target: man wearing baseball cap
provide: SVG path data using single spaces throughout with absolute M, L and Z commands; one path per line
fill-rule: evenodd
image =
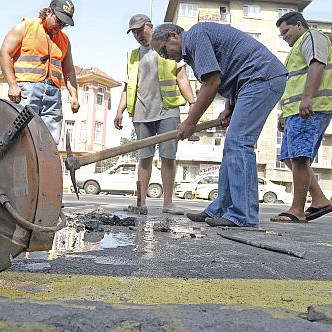
M 64 82 L 71 96 L 71 108 L 73 113 L 77 112 L 80 106 L 78 100 L 76 75 L 73 63 L 69 39 L 62 29 L 69 25 L 73 26 L 74 5 L 71 0 L 52 0 L 48 8 L 40 9 L 39 18 L 25 18 L 12 29 L 5 37 L 0 52 L 0 65 L 5 78 L 9 86 L 8 95 L 10 100 L 15 103 L 19 103 L 23 106 L 29 104 L 32 108 L 42 119 L 50 131 L 57 145 L 60 139 L 63 118 L 62 114 L 61 87 Z
M 143 14 L 137 14 L 130 19 L 127 33 L 131 32 L 140 45 L 140 47 L 129 52 L 127 66 L 127 79 L 114 122 L 115 128 L 122 129 L 123 110 L 127 109 L 130 117 L 132 117 L 137 139 L 142 139 L 177 129 L 180 122 L 180 115 L 179 106 L 194 103 L 194 97 L 185 69 L 184 63 L 178 64 L 172 60 L 166 60 L 162 58 L 151 48 L 150 43 L 153 31 L 153 26 L 149 17 Z M 163 185 L 163 207 L 162 212 L 173 214 L 183 214 L 183 211 L 175 207 L 172 200 L 176 169 L 175 161 L 177 149 L 177 140 L 172 140 L 159 144 L 159 156 L 161 160 L 161 173 Z M 155 153 L 155 146 L 139 149 L 139 166 L 138 179 L 141 183 L 141 200 L 142 214 L 147 214 L 146 198 L 148 194 L 148 190 L 152 167 L 153 158 Z

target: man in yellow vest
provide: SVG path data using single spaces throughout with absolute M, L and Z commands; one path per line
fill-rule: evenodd
M 332 49 L 330 39 L 321 32 L 310 29 L 302 14 L 297 12 L 289 12 L 281 17 L 276 23 L 284 40 L 292 47 L 285 64 L 289 71 L 289 75 L 285 91 L 280 103 L 282 114 L 279 120 L 278 129 L 284 133 L 281 150 L 281 159 L 293 173 L 294 196 L 292 204 L 288 211 L 271 218 L 271 221 L 297 223 L 315 219 L 332 211 L 331 203 L 322 192 L 311 166 L 332 116 Z M 304 208 L 308 191 L 310 192 L 312 199 L 311 206 L 304 212 Z
M 131 116 L 138 140 L 177 129 L 180 122 L 180 115 L 179 106 L 185 105 L 187 101 L 191 104 L 195 102 L 193 93 L 183 65 L 178 64 L 172 60 L 164 60 L 151 48 L 150 43 L 153 31 L 153 26 L 149 17 L 143 14 L 137 14 L 130 19 L 127 33 L 131 32 L 141 46 L 137 49 L 132 50 L 128 56 L 127 69 L 127 78 L 114 122 L 116 129 L 122 128 L 123 111 L 127 108 L 130 118 Z M 175 161 L 177 148 L 177 140 L 172 140 L 159 144 L 159 155 L 161 159 L 161 172 L 164 196 L 163 213 L 184 214 L 181 210 L 175 207 L 172 200 L 176 169 Z M 146 199 L 152 167 L 152 163 L 155 152 L 155 146 L 139 149 L 139 166 L 138 179 L 141 183 L 141 197 L 142 213 L 147 214 Z
M 77 112 L 80 106 L 78 100 L 76 75 L 73 63 L 69 39 L 61 30 L 69 25 L 73 26 L 74 4 L 69 0 L 52 0 L 49 7 L 41 10 L 37 19 L 25 18 L 6 35 L 0 51 L 0 64 L 5 78 L 9 86 L 8 95 L 12 102 L 24 105 L 29 104 L 42 119 L 48 128 L 57 145 L 59 142 L 61 133 L 62 121 L 61 84 L 64 82 L 71 96 L 71 108 L 73 113 Z

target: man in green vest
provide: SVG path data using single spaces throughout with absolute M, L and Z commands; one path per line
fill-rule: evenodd
M 143 14 L 137 14 L 130 19 L 127 33 L 131 32 L 141 46 L 131 51 L 128 56 L 127 67 L 127 78 L 114 121 L 114 125 L 118 129 L 122 128 L 123 113 L 126 108 L 132 119 L 138 140 L 177 129 L 180 122 L 180 115 L 179 106 L 185 105 L 188 100 L 190 105 L 196 102 L 186 73 L 184 64 L 178 64 L 174 61 L 161 58 L 150 46 L 150 42 L 153 31 L 153 26 L 149 17 Z M 175 161 L 177 148 L 177 140 L 172 140 L 159 144 L 159 155 L 161 159 L 161 172 L 164 196 L 163 213 L 180 214 L 185 214 L 175 207 L 172 200 L 176 169 Z M 152 169 L 152 163 L 155 152 L 155 146 L 139 149 L 139 164 L 138 179 L 141 183 L 141 202 L 143 213 L 147 214 L 146 198 Z
M 294 196 L 292 204 L 288 211 L 271 218 L 271 221 L 297 223 L 315 219 L 332 211 L 331 203 L 322 192 L 311 166 L 332 116 L 332 49 L 330 39 L 321 32 L 310 29 L 302 14 L 297 12 L 290 12 L 280 17 L 276 24 L 284 40 L 292 47 L 285 64 L 289 71 L 289 75 L 285 91 L 280 103 L 282 113 L 278 123 L 278 128 L 283 134 L 283 138 L 280 158 L 293 173 Z M 312 198 L 311 206 L 305 211 L 304 210 L 308 190 Z

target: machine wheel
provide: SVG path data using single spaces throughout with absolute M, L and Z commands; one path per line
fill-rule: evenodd
M 194 198 L 193 193 L 190 191 L 188 191 L 184 193 L 184 197 L 182 198 L 190 200 Z
M 265 193 L 263 197 L 263 201 L 266 203 L 268 203 L 272 204 L 276 202 L 277 198 L 276 194 L 272 192 L 268 192 L 266 193 Z
M 212 190 L 209 194 L 208 198 L 212 201 L 216 199 L 218 195 L 218 190 Z
M 84 191 L 85 189 L 86 194 L 91 194 L 98 195 L 100 192 L 100 188 L 99 184 L 95 181 L 89 180 L 91 181 L 87 181 L 84 186 Z
M 163 192 L 163 191 L 162 187 L 158 184 L 150 184 L 148 188 L 147 195 L 148 197 L 155 198 L 160 198 L 162 196 Z

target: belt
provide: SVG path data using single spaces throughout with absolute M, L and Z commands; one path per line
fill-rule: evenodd
M 40 82 L 51 85 L 56 86 L 56 84 L 50 79 L 44 79 L 44 80 Z

